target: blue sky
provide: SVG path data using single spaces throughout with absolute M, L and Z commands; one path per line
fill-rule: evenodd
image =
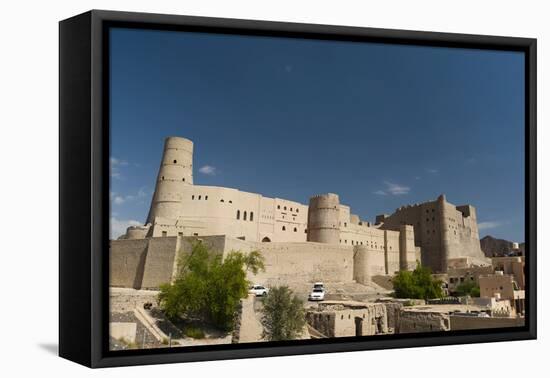
M 166 136 L 181 136 L 194 140 L 194 179 L 196 184 L 224 186 L 307 203 L 311 195 L 328 192 L 338 193 L 341 200 L 364 219 L 373 221 L 376 214 L 392 212 L 401 205 L 432 200 L 443 192 L 453 204 L 472 204 L 477 208 L 481 237 L 487 234 L 516 241 L 524 241 L 524 62 L 522 53 L 511 52 L 313 40 L 122 29 L 113 29 L 111 36 L 111 176 L 112 229 L 115 234 L 130 224 L 143 223 L 147 213 Z

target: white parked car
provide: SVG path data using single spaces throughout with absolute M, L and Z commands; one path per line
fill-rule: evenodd
M 308 299 L 308 300 L 313 301 L 323 301 L 325 297 L 325 292 L 324 288 L 313 288 L 312 292 L 309 294 Z
M 249 290 L 249 294 L 253 294 L 258 297 L 259 296 L 265 296 L 268 294 L 269 290 L 269 289 L 261 285 L 253 285 Z

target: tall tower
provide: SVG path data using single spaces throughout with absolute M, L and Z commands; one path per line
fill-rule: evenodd
M 340 235 L 339 226 L 339 211 L 340 207 L 338 195 L 331 193 L 327 194 L 311 197 L 309 202 L 307 236 L 307 241 L 334 244 L 339 244 Z
M 415 250 L 414 227 L 411 225 L 399 225 L 399 270 L 413 270 L 416 265 L 415 254 Z
M 435 272 L 442 273 L 447 272 L 447 267 L 449 255 L 449 235 L 447 218 L 446 213 L 446 198 L 444 194 L 441 194 L 437 199 L 438 216 L 440 222 L 439 226 L 440 236 L 440 242 L 439 261 L 437 261 L 436 266 Z
M 192 164 L 193 156 L 193 142 L 187 139 L 179 137 L 168 137 L 165 141 L 163 155 L 158 174 L 155 191 L 147 219 L 147 223 L 154 223 L 155 217 L 160 217 L 172 219 L 176 219 L 180 214 L 181 204 L 184 186 L 193 184 Z

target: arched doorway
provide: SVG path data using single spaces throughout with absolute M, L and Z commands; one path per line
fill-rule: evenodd
M 262 240 L 262 242 L 271 242 L 270 238 L 266 236 L 266 238 L 265 236 Z

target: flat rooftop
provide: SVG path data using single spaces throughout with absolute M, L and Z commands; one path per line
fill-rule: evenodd
M 427 305 L 411 306 L 403 307 L 403 311 L 416 312 L 422 312 L 443 313 L 447 313 L 459 311 L 459 312 L 476 311 L 485 311 L 488 309 L 484 306 L 476 305 L 454 304 L 441 304 L 439 305 Z

